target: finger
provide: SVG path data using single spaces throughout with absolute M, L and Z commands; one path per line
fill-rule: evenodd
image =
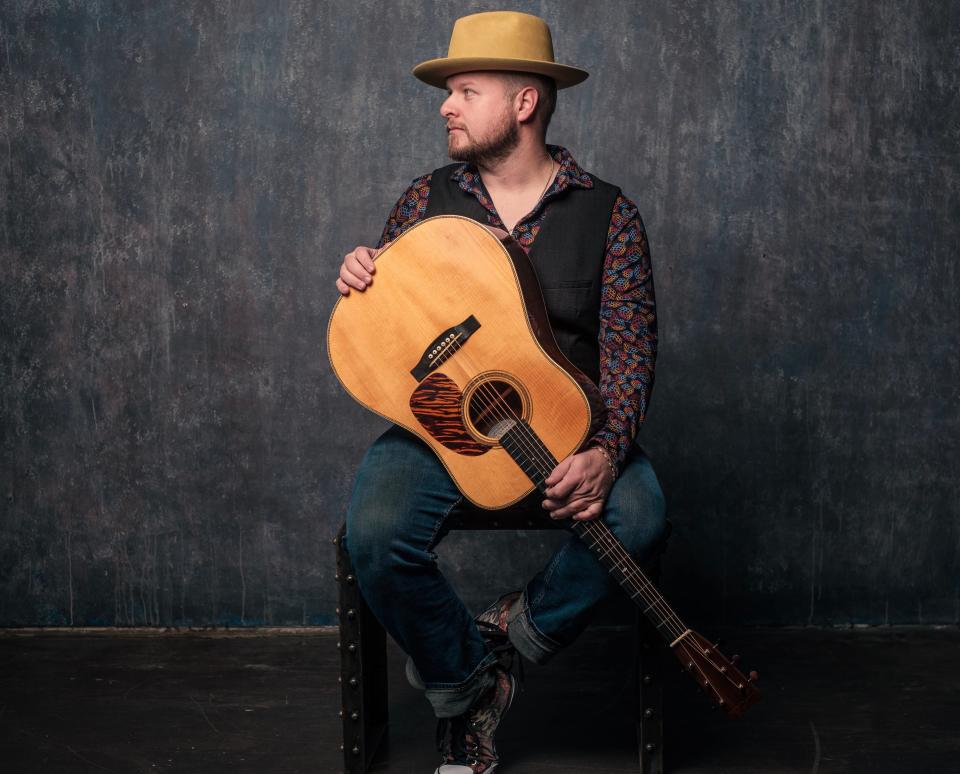
M 544 482 L 549 487 L 561 480 L 570 466 L 571 462 L 571 458 L 567 458 L 559 463 Z
M 571 496 L 582 482 L 582 477 L 570 471 L 558 482 L 552 486 L 548 486 L 546 493 L 549 499 L 564 501 Z
M 377 252 L 370 248 L 358 248 L 357 251 L 359 261 L 365 270 L 371 274 L 375 273 L 376 267 L 373 259 Z
M 343 281 L 343 280 L 338 277 L 336 281 L 336 286 L 339 292 L 344 296 L 348 296 L 350 292 L 350 288 Z
M 590 501 L 583 498 L 579 498 L 557 508 L 550 513 L 551 517 L 555 519 L 572 517 L 580 513 L 587 505 Z
M 343 282 L 350 287 L 361 291 L 365 290 L 368 284 L 361 278 L 350 272 L 345 264 L 341 266 L 340 273 L 340 277 Z
M 356 251 L 347 255 L 344 261 L 343 265 L 349 273 L 361 279 L 368 285 L 372 282 L 372 277 L 370 273 L 364 265 Z
M 597 518 L 601 515 L 603 506 L 602 502 L 592 502 L 589 506 L 573 517 L 574 520 L 581 521 L 593 520 Z
M 571 503 L 566 500 L 552 499 L 548 498 L 542 501 L 542 507 L 546 510 L 550 512 L 550 515 L 561 509 L 568 507 Z

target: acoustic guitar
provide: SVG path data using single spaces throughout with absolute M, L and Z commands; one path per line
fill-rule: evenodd
M 461 216 L 437 216 L 418 222 L 377 255 L 375 281 L 363 292 L 338 299 L 328 324 L 327 349 L 333 371 L 348 392 L 360 404 L 417 435 L 433 449 L 464 496 L 482 509 L 500 509 L 519 502 L 536 489 L 544 493 L 544 483 L 559 461 L 578 451 L 602 424 L 605 415 L 599 389 L 563 355 L 555 341 L 535 271 L 522 247 L 506 233 Z M 571 521 L 571 527 L 643 611 L 687 671 L 728 716 L 738 716 L 759 699 L 755 672 L 746 677 L 701 634 L 687 628 L 603 520 Z

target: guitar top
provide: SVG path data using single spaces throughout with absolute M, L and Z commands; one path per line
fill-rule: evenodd
M 415 224 L 376 256 L 376 279 L 365 291 L 340 298 L 331 315 L 326 346 L 334 373 L 357 402 L 421 437 L 437 454 L 465 496 L 480 508 L 502 508 L 521 500 L 536 486 L 503 447 L 499 438 L 518 422 L 528 425 L 561 459 L 578 450 L 605 418 L 598 389 L 568 361 L 555 343 L 533 267 L 515 240 L 462 216 L 437 216 Z

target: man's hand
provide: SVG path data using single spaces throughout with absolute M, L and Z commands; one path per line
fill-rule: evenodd
M 571 456 L 560 462 L 546 480 L 547 490 L 547 499 L 543 501 L 543 507 L 550 512 L 550 516 L 555 519 L 573 517 L 574 520 L 590 520 L 600 516 L 604 503 L 613 483 L 613 476 L 603 451 L 594 446 L 585 451 Z
M 372 283 L 372 276 L 375 272 L 374 257 L 379 254 L 380 250 L 363 246 L 357 246 L 354 250 L 346 255 L 340 269 L 340 275 L 336 281 L 337 290 L 346 297 L 352 288 L 362 292 Z

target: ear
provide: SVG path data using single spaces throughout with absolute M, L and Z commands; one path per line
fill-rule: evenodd
M 539 98 L 537 90 L 532 86 L 524 86 L 519 90 L 514 99 L 514 105 L 517 112 L 517 119 L 522 123 L 526 123 L 532 120 L 535 114 Z

